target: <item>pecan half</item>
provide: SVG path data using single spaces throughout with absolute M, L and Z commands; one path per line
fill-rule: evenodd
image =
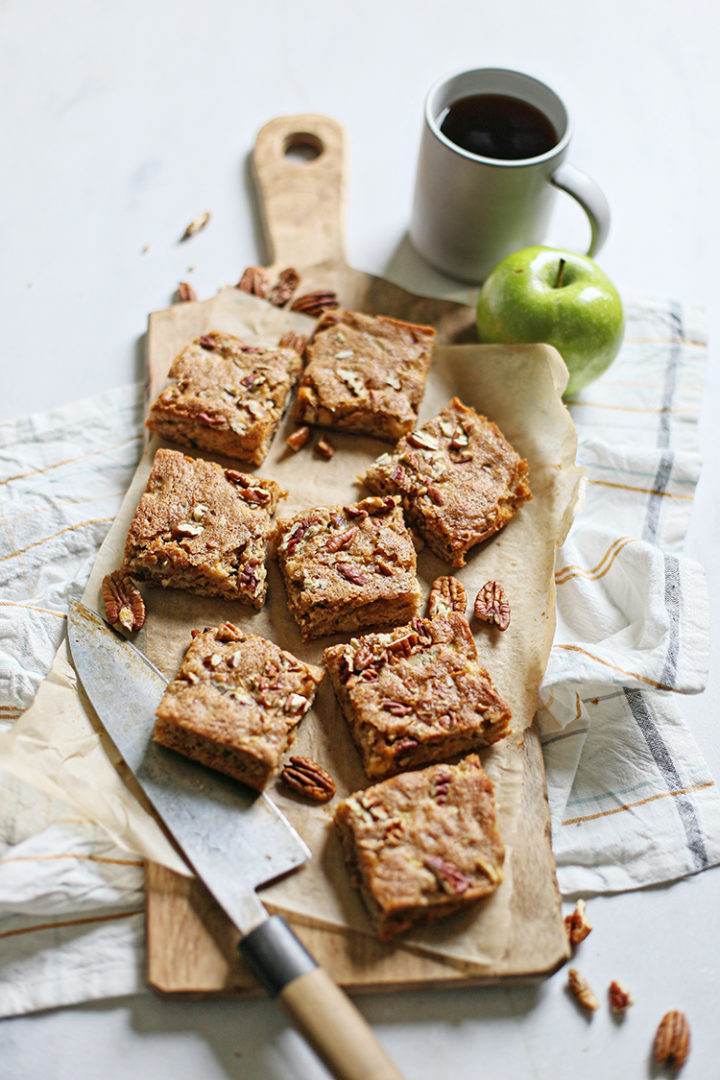
M 630 1006 L 634 1004 L 634 1000 L 630 994 L 624 986 L 615 980 L 610 983 L 608 994 L 609 993 L 610 1009 L 615 1013 L 622 1013 Z
M 203 348 L 211 351 L 217 348 L 217 340 L 213 334 L 208 334 L 200 336 L 197 340 L 197 343 Z
M 291 310 L 305 314 L 312 317 L 318 317 L 326 311 L 339 308 L 339 301 L 335 292 L 331 290 L 316 290 L 296 298 L 291 305 Z
M 328 539 L 325 545 L 327 551 L 334 553 L 346 548 L 351 544 L 358 531 L 358 526 L 352 526 L 340 533 L 335 534 Z
M 292 349 L 301 356 L 303 356 L 309 339 L 306 335 L 297 333 L 293 331 L 288 331 L 280 338 L 278 343 L 279 347 Z
M 330 800 L 335 793 L 335 785 L 333 779 L 328 772 L 312 759 L 302 756 L 293 756 L 287 765 L 282 769 L 281 776 L 282 781 L 294 792 L 313 802 L 325 802 Z
M 263 298 L 267 297 L 269 289 L 269 276 L 267 271 L 264 267 L 258 266 L 249 266 L 244 270 L 236 287 L 240 290 L 259 297 Z
M 496 624 L 500 631 L 506 630 L 510 622 L 510 606 L 501 582 L 492 580 L 485 583 L 478 593 L 474 605 L 474 611 L 475 617 L 484 621 Z
M 586 906 L 584 900 L 579 899 L 576 904 L 574 911 L 569 915 L 565 917 L 564 922 L 569 941 L 571 945 L 576 946 L 586 938 L 593 929 L 592 925 L 587 918 L 586 911 Z
M 281 271 L 277 279 L 270 292 L 268 299 L 273 305 L 281 307 L 287 303 L 290 299 L 295 291 L 300 280 L 299 275 L 295 269 L 291 267 Z
M 303 448 L 307 443 L 311 435 L 311 429 L 306 425 L 298 428 L 285 439 L 286 443 L 295 453 Z
M 129 632 L 139 630 L 144 623 L 146 613 L 143 598 L 134 582 L 124 570 L 120 569 L 112 572 L 103 578 L 101 589 L 107 621 L 114 626 L 119 624 Z
M 210 211 L 205 211 L 192 220 L 187 226 L 180 240 L 186 240 L 205 228 L 210 219 Z
M 442 890 L 455 895 L 462 895 L 472 884 L 472 879 L 454 864 L 434 855 L 424 855 L 423 864 L 434 873 Z
M 669 1065 L 679 1070 L 685 1063 L 690 1049 L 690 1031 L 688 1022 L 685 1014 L 677 1010 L 671 1010 L 664 1015 L 658 1027 L 653 1044 L 653 1052 L 655 1061 L 661 1065 Z
M 328 460 L 334 456 L 335 448 L 331 442 L 325 436 L 321 436 L 314 448 L 316 453 L 325 460 Z
M 568 985 L 580 1005 L 589 1010 L 594 1011 L 599 1007 L 599 1002 L 586 979 L 574 968 L 570 968 L 568 972 Z
M 186 282 L 179 282 L 177 289 L 177 298 L 179 302 L 190 302 L 197 301 L 197 295 L 192 285 Z
M 336 567 L 341 576 L 350 582 L 359 586 L 365 585 L 369 580 L 368 576 L 353 564 L 348 564 L 338 563 Z
M 448 576 L 442 576 L 435 580 L 431 588 L 428 604 L 428 614 L 429 618 L 454 612 L 464 615 L 467 607 L 467 597 L 465 589 L 461 582 L 456 577 Z

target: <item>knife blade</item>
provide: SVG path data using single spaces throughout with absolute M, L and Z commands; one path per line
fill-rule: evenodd
M 403 1080 L 357 1009 L 319 966 L 280 915 L 269 915 L 256 893 L 256 888 L 302 865 L 311 856 L 308 847 L 268 797 L 152 741 L 156 710 L 168 681 L 137 648 L 83 604 L 72 600 L 68 615 L 68 640 L 72 659 L 86 694 L 105 729 L 190 865 L 241 933 L 239 949 L 266 991 L 285 1005 L 300 1030 L 338 1080 Z

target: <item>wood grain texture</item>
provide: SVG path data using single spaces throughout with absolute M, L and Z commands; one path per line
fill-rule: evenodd
M 419 297 L 379 277 L 355 270 L 346 265 L 344 249 L 344 207 L 347 167 L 346 137 L 340 125 L 327 117 L 306 115 L 274 119 L 260 131 L 252 160 L 271 275 L 291 265 L 301 273 L 300 293 L 320 288 L 335 288 L 343 306 L 434 325 L 440 344 L 475 342 L 473 310 L 451 301 Z M 512 845 L 513 893 L 509 945 L 501 959 L 488 967 L 445 961 L 400 944 L 382 944 L 368 934 L 313 925 L 286 915 L 301 940 L 337 983 L 354 992 L 534 981 L 549 975 L 568 958 L 568 950 L 550 842 L 550 826 L 541 749 L 537 733 L 533 727 L 525 733 L 523 752 L 523 799 L 515 837 L 504 839 Z M 254 995 L 262 992 L 236 951 L 238 934 L 199 881 L 181 877 L 153 863 L 146 866 L 148 982 L 159 993 L 189 995 Z M 182 345 L 185 304 L 151 316 L 148 337 L 149 383 L 152 397 L 164 382 L 169 358 L 157 342 L 171 325 Z M 320 150 L 315 158 L 300 165 L 286 156 L 286 148 L 300 145 Z

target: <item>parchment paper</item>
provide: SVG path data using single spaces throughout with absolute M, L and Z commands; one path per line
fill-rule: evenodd
M 481 755 L 496 789 L 499 827 L 507 848 L 504 882 L 491 898 L 467 911 L 403 937 L 402 944 L 480 970 L 506 951 L 512 886 L 512 850 L 522 790 L 521 740 L 536 711 L 535 692 L 544 672 L 555 627 L 554 556 L 570 525 L 581 488 L 581 471 L 574 464 L 576 441 L 573 426 L 560 398 L 567 372 L 552 348 L 540 346 L 440 346 L 436 350 L 419 419 L 435 414 L 454 394 L 497 422 L 517 451 L 528 458 L 533 498 L 497 536 L 474 550 L 465 567 L 455 572 L 466 588 L 470 605 L 485 580 L 502 580 L 513 612 L 510 628 L 504 633 L 473 621 L 479 656 L 512 709 L 512 736 Z M 72 805 L 106 829 L 118 844 L 181 873 L 188 871 L 154 819 L 85 700 L 63 646 L 32 707 L 14 727 L 9 765 L 13 772 Z M 233 602 L 199 598 L 183 592 L 143 587 L 149 615 L 137 643 L 169 678 L 173 676 L 190 641 L 190 630 L 228 620 L 269 638 L 304 659 L 320 664 L 323 649 L 338 637 L 304 644 L 287 609 L 277 566 L 270 561 L 268 602 L 260 613 Z M 364 909 L 349 881 L 330 821 L 334 807 L 308 806 L 273 784 L 268 791 L 309 845 L 314 856 L 304 868 L 261 890 L 266 905 L 317 926 L 348 927 L 371 934 Z M 151 396 L 155 395 L 174 355 L 194 336 L 215 329 L 235 333 L 250 342 L 275 342 L 287 328 L 308 332 L 313 323 L 234 290 L 223 290 L 214 300 L 159 312 L 151 317 L 149 347 Z M 274 478 L 289 492 L 277 511 L 280 517 L 311 506 L 350 502 L 364 495 L 356 477 L 389 445 L 366 437 L 330 433 L 337 454 L 328 462 L 315 456 L 309 446 L 295 456 L 283 442 L 293 425 L 287 417 L 258 475 Z M 368 783 L 327 679 L 301 727 L 292 752 L 306 753 L 323 763 L 335 778 L 339 798 Z M 84 595 L 86 603 L 102 611 L 99 590 L 103 575 L 120 564 L 127 529 L 145 485 L 158 440 L 151 440 L 121 510 L 101 550 Z M 418 556 L 418 573 L 425 597 L 434 578 L 449 568 L 425 549 Z

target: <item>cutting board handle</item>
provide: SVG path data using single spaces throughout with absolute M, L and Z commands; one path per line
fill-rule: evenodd
M 347 155 L 347 139 L 342 125 L 329 117 L 313 114 L 300 114 L 272 119 L 258 133 L 252 157 L 252 164 L 268 261 L 277 268 L 306 266 L 327 260 L 345 263 L 345 202 Z

